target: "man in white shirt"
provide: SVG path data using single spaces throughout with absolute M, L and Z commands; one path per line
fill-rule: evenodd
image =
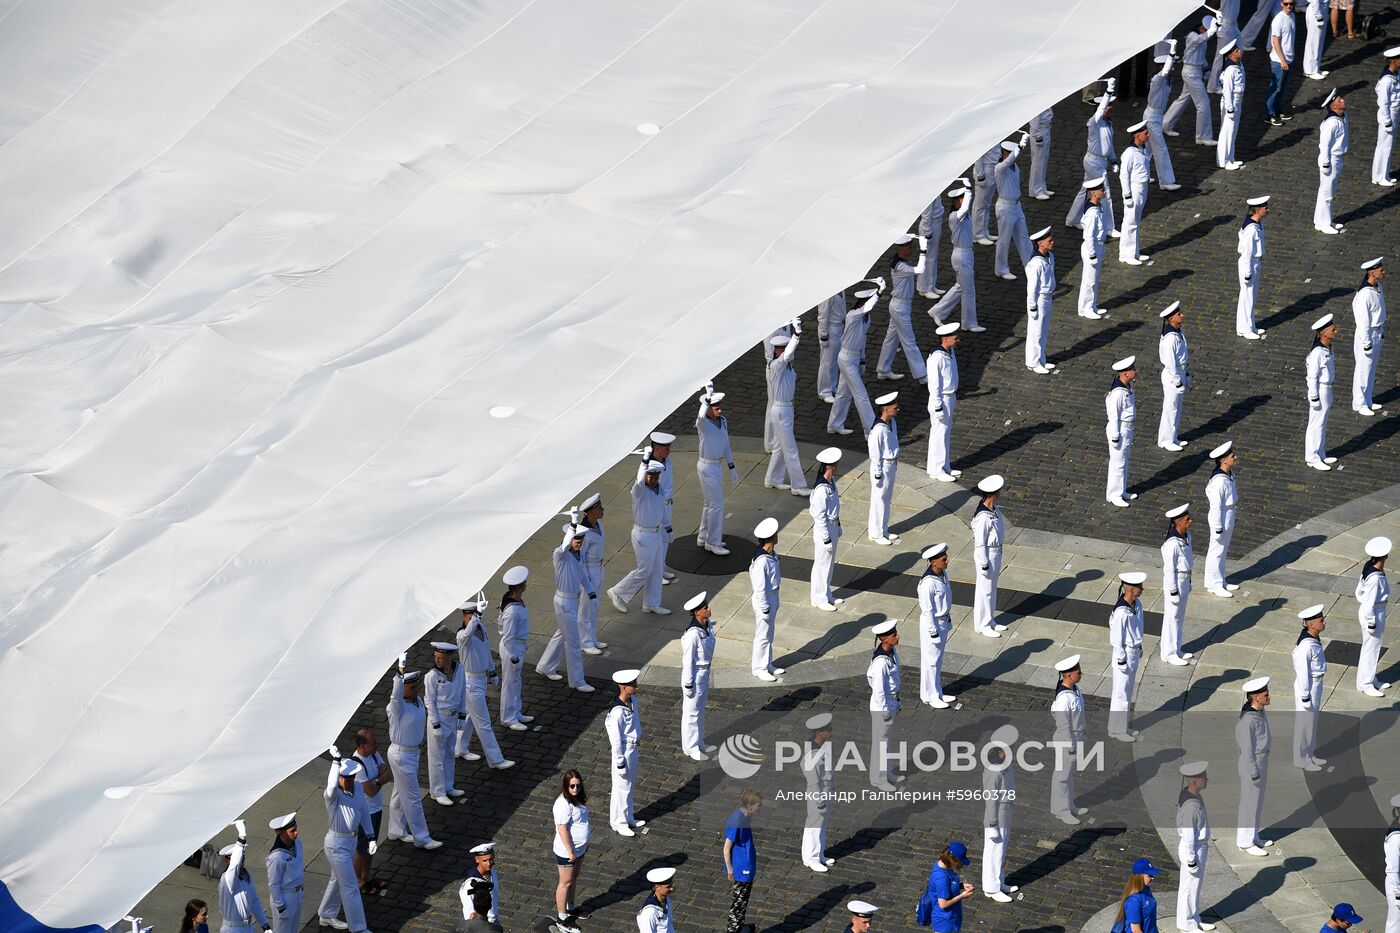
M 1266 102 L 1266 118 L 1271 125 L 1281 126 L 1284 121 L 1292 119 L 1292 112 L 1285 106 L 1284 99 L 1294 55 L 1295 26 L 1294 19 L 1295 0 L 1282 0 L 1282 9 L 1273 17 L 1269 34 L 1269 56 L 1272 74 L 1271 82 Z

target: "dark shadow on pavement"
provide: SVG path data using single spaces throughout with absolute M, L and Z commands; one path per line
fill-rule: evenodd
M 764 933 L 794 933 L 825 922 L 833 915 L 838 914 L 844 903 L 860 895 L 875 890 L 874 882 L 865 881 L 855 884 L 838 884 L 809 899 L 777 923 L 764 928 Z
M 1174 248 L 1186 245 L 1209 234 L 1211 230 L 1228 223 L 1236 218 L 1228 214 L 1222 214 L 1202 219 L 1155 244 L 1149 252 L 1154 253 L 1160 253 L 1168 251 Z
M 1310 549 L 1319 546 L 1327 540 L 1325 535 L 1311 534 L 1283 543 L 1248 567 L 1237 570 L 1230 576 L 1236 583 L 1254 579 L 1293 563 Z
M 1023 425 L 1015 428 L 973 452 L 957 458 L 954 467 L 965 471 L 979 465 L 985 461 L 1000 457 L 1019 449 L 1040 435 L 1052 434 L 1066 426 L 1060 421 L 1046 421 L 1031 425 Z
M 1100 303 L 1099 307 L 1105 311 L 1129 306 L 1140 303 L 1151 297 L 1167 290 L 1174 282 L 1194 275 L 1194 269 L 1178 268 L 1165 273 L 1161 273 L 1153 276 L 1137 286 Z M 1169 302 L 1163 299 L 1160 306 L 1164 307 Z M 1153 317 L 1155 321 L 1155 311 Z
M 1335 286 L 1325 291 L 1317 292 L 1301 297 L 1288 306 L 1276 312 L 1268 318 L 1257 321 L 1257 326 L 1265 330 L 1287 323 L 1305 312 L 1320 309 L 1329 301 L 1350 294 L 1352 289 Z
M 1049 361 L 1059 366 L 1090 352 L 1110 345 L 1120 337 L 1143 326 L 1141 321 L 1125 321 L 1114 322 L 1109 326 L 1082 339 L 1065 350 L 1049 356 Z

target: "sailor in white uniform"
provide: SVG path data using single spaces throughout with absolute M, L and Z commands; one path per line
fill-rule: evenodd
M 1169 151 L 1165 141 L 1163 123 L 1171 94 L 1171 71 L 1174 60 L 1172 54 L 1157 55 L 1153 61 L 1163 67 L 1151 77 L 1144 116 L 1151 153 L 1150 161 L 1160 188 L 1166 191 L 1177 190 L 1181 187 L 1176 181 Z M 1142 209 L 1139 205 L 1137 220 L 1141 221 Z M 1170 43 L 1175 46 L 1175 39 Z
M 1271 196 L 1266 195 L 1247 199 L 1248 211 L 1239 231 L 1237 246 L 1237 265 L 1240 287 L 1237 303 L 1235 328 L 1237 335 L 1252 340 L 1262 339 L 1264 335 L 1255 323 L 1254 310 L 1261 281 L 1262 258 L 1265 253 L 1265 230 L 1262 222 L 1270 210 L 1268 204 Z
M 302 910 L 304 898 L 304 855 L 294 812 L 273 819 L 268 824 L 275 834 L 274 842 L 265 860 L 269 898 L 272 908 L 272 933 L 296 933 L 302 928 Z
M 733 484 L 738 485 L 739 475 L 736 469 L 729 436 L 727 419 L 722 412 L 725 393 L 715 391 L 711 383 L 700 397 L 700 408 L 695 421 L 698 439 L 697 476 L 702 493 L 703 503 L 697 534 L 697 546 L 722 557 L 729 554 L 723 535 L 725 495 L 724 486 L 725 470 Z
M 318 922 L 320 926 L 348 930 L 352 933 L 368 933 L 360 889 L 354 870 L 354 853 L 358 833 L 369 828 L 370 821 L 363 793 L 353 778 L 362 768 L 354 758 L 342 759 L 334 745 L 329 749 L 332 757 L 323 794 L 328 818 L 328 827 L 323 843 L 323 852 L 330 870 L 330 878 L 318 908 Z M 442 844 L 434 839 L 420 848 L 437 848 Z M 345 917 L 343 921 L 338 918 L 343 909 Z M 391 834 L 393 829 L 391 803 Z M 371 853 L 378 847 L 372 845 Z M 416 786 L 416 771 L 413 780 Z
M 1324 100 L 1323 107 L 1326 112 L 1319 128 L 1319 187 L 1313 220 L 1315 229 L 1322 234 L 1335 235 L 1342 232 L 1343 226 L 1333 221 L 1333 203 L 1349 142 L 1349 132 L 1345 99 L 1334 89 Z
M 589 528 L 572 520 L 563 527 L 562 543 L 551 554 L 555 581 L 554 607 L 557 627 L 535 667 L 537 672 L 554 682 L 563 679 L 558 671 L 559 661 L 564 660 L 569 686 L 585 694 L 595 690 L 585 679 L 579 616 L 581 599 L 595 598 L 597 593 L 589 588 L 589 576 L 583 562 L 583 547 Z M 495 666 L 486 666 L 489 659 L 483 631 L 481 638 L 482 663 L 478 665 L 486 670 L 471 672 L 480 677 L 479 690 L 484 699 L 487 677 L 495 678 Z M 489 733 L 489 719 L 485 725 Z M 488 761 L 492 758 L 488 748 Z
M 876 642 L 866 674 L 871 693 L 869 705 L 872 725 L 872 740 L 868 769 L 872 786 L 884 790 L 892 790 L 895 784 L 906 779 L 896 771 L 894 747 L 895 720 L 900 708 L 899 694 L 901 683 L 901 674 L 897 647 L 899 643 L 896 620 L 886 619 L 871 628 Z
M 1383 406 L 1373 401 L 1374 382 L 1384 337 L 1384 327 L 1387 315 L 1386 303 L 1381 282 L 1385 276 L 1384 258 L 1377 257 L 1362 264 L 1363 282 L 1351 301 L 1356 324 L 1353 345 L 1355 364 L 1352 397 L 1352 410 L 1365 417 L 1371 417 Z
M 1271 748 L 1271 732 L 1265 708 L 1270 704 L 1269 676 L 1250 679 L 1242 687 L 1246 699 L 1237 722 L 1235 736 L 1239 754 L 1237 765 L 1240 787 L 1236 840 L 1237 847 L 1247 854 L 1259 857 L 1267 856 L 1273 840 L 1260 837 L 1263 798 L 1267 785 L 1269 756 Z
M 1074 654 L 1055 663 L 1058 681 L 1051 709 L 1054 726 L 1054 741 L 1057 745 L 1051 791 L 1051 814 L 1070 826 L 1083 822 L 1078 818 L 1087 812 L 1087 808 L 1076 805 L 1074 790 L 1074 775 L 1085 742 L 1087 726 L 1084 700 L 1078 684 L 1082 678 L 1080 655 Z
M 1205 568 L 1205 586 L 1208 591 L 1219 598 L 1231 598 L 1240 585 L 1227 582 L 1226 559 L 1235 524 L 1238 498 L 1235 471 L 1240 456 L 1233 449 L 1233 442 L 1227 440 L 1209 452 L 1208 456 L 1216 463 L 1206 487 L 1210 535 Z
M 860 900 L 852 900 L 846 905 L 851 917 L 847 927 L 845 933 L 870 933 L 872 917 L 879 908 L 871 903 Z
M 1001 158 L 993 170 L 997 192 L 996 213 L 998 236 L 996 247 L 994 273 L 1004 279 L 1011 280 L 1017 278 L 1009 269 L 1010 250 L 1015 246 L 1024 268 L 1031 255 L 1032 249 L 1024 212 L 1020 204 L 1021 188 L 1018 160 L 1022 149 L 1029 143 L 1029 135 L 1023 132 L 1018 142 L 1006 141 L 1001 144 Z
M 1308 771 L 1319 771 L 1326 761 L 1315 756 L 1318 723 L 1327 664 L 1320 636 L 1326 626 L 1323 604 L 1317 604 L 1297 613 L 1303 625 L 1292 653 L 1294 673 L 1295 721 L 1293 748 L 1293 766 Z
M 639 755 L 638 748 L 642 734 L 637 696 L 640 671 L 636 669 L 625 669 L 614 672 L 613 679 L 618 691 L 605 718 L 605 728 L 610 744 L 611 794 L 609 804 L 609 819 L 611 827 L 620 835 L 629 837 L 637 835 L 633 827 L 645 826 L 645 821 L 633 817 L 633 793 L 638 777 Z
M 947 543 L 939 543 L 925 549 L 920 556 L 929 563 L 918 583 L 917 594 L 920 612 L 919 628 L 920 638 L 920 701 L 936 709 L 947 709 L 956 698 L 953 694 L 944 694 L 942 686 L 942 670 L 944 654 L 952 629 L 951 615 L 952 603 L 951 585 L 947 575 L 949 560 Z
M 387 759 L 394 779 L 389 808 L 388 838 L 400 841 L 412 841 L 416 847 L 429 850 L 441 847 L 442 843 L 430 837 L 423 811 L 421 789 L 418 778 L 420 756 L 426 733 L 427 713 L 418 695 L 421 677 L 418 671 L 406 671 L 407 654 L 400 654 L 398 671 L 393 680 L 389 701 L 386 708 L 390 743 Z M 351 895 L 358 897 L 358 887 L 352 892 L 347 889 L 347 902 Z M 328 788 L 328 809 L 331 804 Z
M 1001 637 L 1007 626 L 996 622 L 995 611 L 998 581 L 1003 559 L 1003 545 L 1005 537 L 1004 519 L 997 503 L 1005 482 L 1001 475 L 993 474 L 980 481 L 977 487 L 980 499 L 970 522 L 973 539 L 976 575 L 973 614 L 974 629 L 978 634 L 995 638 Z
M 506 590 L 500 605 L 498 623 L 500 634 L 499 646 L 503 671 L 500 689 L 500 722 L 514 731 L 526 731 L 534 717 L 523 714 L 522 693 L 522 675 L 525 653 L 528 647 L 530 626 L 528 609 L 523 601 L 523 594 L 527 585 L 528 569 L 523 566 L 513 566 L 504 573 L 503 580 Z
M 1123 151 L 1119 168 L 1119 178 L 1123 197 L 1124 221 L 1119 242 L 1119 260 L 1130 265 L 1140 265 L 1150 257 L 1139 250 L 1139 231 L 1147 200 L 1151 170 L 1150 159 L 1145 148 L 1149 135 L 1147 123 L 1141 122 L 1127 128 L 1132 143 Z
M 1015 766 L 1010 751 L 1019 739 L 1019 731 L 1012 724 L 1004 724 L 994 731 L 990 737 L 983 773 L 984 811 L 984 839 L 982 883 L 984 893 L 993 900 L 1002 903 L 1010 903 L 1019 886 L 1005 884 L 1005 857 L 1012 828 L 1012 807 L 1016 794 Z
M 1028 317 L 1025 356 L 1026 367 L 1039 374 L 1049 374 L 1056 366 L 1046 360 L 1046 348 L 1052 310 L 1053 294 L 1057 284 L 1055 274 L 1054 240 L 1051 227 L 1047 227 L 1030 236 L 1034 251 L 1025 267 L 1027 279 L 1027 313 Z
M 1392 821 L 1386 832 L 1383 845 L 1385 873 L 1384 889 L 1387 905 L 1386 925 L 1383 933 L 1400 933 L 1400 793 L 1390 799 Z
M 459 716 L 460 730 L 456 745 L 457 755 L 469 753 L 471 736 L 474 732 L 479 740 L 488 765 L 500 771 L 512 767 L 514 762 L 505 758 L 495 737 L 490 719 L 487 692 L 488 684 L 500 684 L 500 677 L 490 650 L 483 614 L 484 600 L 481 611 L 473 612 L 464 609 L 464 624 L 457 634 L 456 642 L 461 664 L 464 706 Z M 552 653 L 556 658 L 563 649 L 551 640 L 545 655 Z M 461 797 L 463 792 L 453 793 L 449 783 L 449 797 Z M 583 529 L 582 525 L 574 525 L 573 530 Z
M 995 145 L 982 154 L 975 162 L 973 168 L 972 236 L 979 245 L 993 245 L 995 239 L 990 232 L 990 222 L 992 210 L 992 196 L 996 189 L 994 169 L 1002 153 L 1000 145 Z
M 1177 805 L 1178 857 L 1181 864 L 1181 876 L 1177 899 L 1176 926 L 1181 933 L 1194 933 L 1214 930 L 1216 925 L 1202 921 L 1200 914 L 1200 897 L 1211 836 L 1206 807 L 1200 793 L 1208 786 L 1207 761 L 1197 761 L 1181 765 L 1179 770 L 1185 780 Z
M 794 331 L 792 338 L 774 338 L 774 354 L 767 367 L 767 377 L 773 398 L 767 414 L 772 428 L 773 445 L 764 483 L 765 487 L 792 491 L 792 495 L 807 495 L 811 491 L 805 487 L 799 455 L 793 431 L 793 405 L 795 396 L 796 376 L 792 364 L 800 338 L 801 324 L 795 319 L 791 324 Z
M 961 326 L 955 321 L 936 327 L 937 342 L 928 359 L 929 385 L 928 409 L 930 421 L 927 473 L 942 482 L 951 482 L 962 473 L 951 468 L 951 437 L 959 379 L 956 352 Z
M 1308 407 L 1308 415 L 1305 439 L 1305 461 L 1309 467 L 1322 471 L 1330 471 L 1337 458 L 1326 454 L 1326 428 L 1332 400 L 1335 380 L 1335 356 L 1332 346 L 1337 330 L 1333 315 L 1329 312 L 1311 326 L 1316 335 L 1305 360 Z
M 889 302 L 889 319 L 876 366 L 877 380 L 899 380 L 904 375 L 893 370 L 896 351 L 901 347 L 914 379 L 922 382 L 925 378 L 924 360 L 913 331 L 911 315 L 917 277 L 923 272 L 927 261 L 927 238 L 904 233 L 895 240 L 895 251 L 890 264 L 891 286 Z
M 1360 577 L 1353 593 L 1358 603 L 1358 617 L 1361 639 L 1360 657 L 1357 666 L 1357 689 L 1369 696 L 1381 698 L 1390 684 L 1379 680 L 1376 675 L 1379 656 L 1386 625 L 1390 589 L 1385 571 L 1386 559 L 1392 548 L 1392 541 L 1383 535 L 1369 539 L 1365 545 L 1366 560 L 1362 566 Z
M 606 535 L 603 520 L 605 511 L 600 494 L 595 493 L 583 502 L 578 508 L 581 517 L 573 523 L 582 525 L 586 529 L 581 554 L 584 571 L 584 579 L 579 596 L 579 628 L 583 654 L 598 655 L 607 647 L 607 643 L 598 641 L 597 624 L 600 600 L 598 595 L 605 592 L 603 563 L 606 552 Z
M 1321 66 L 1321 60 L 1327 29 L 1329 3 L 1325 0 L 1304 0 L 1302 11 L 1305 22 L 1306 35 L 1302 66 L 1305 76 L 1314 80 L 1322 80 L 1330 73 Z
M 651 891 L 637 915 L 637 925 L 640 933 L 674 933 L 674 924 L 671 898 L 676 870 L 673 866 L 648 870 L 646 878 L 651 887 Z
M 707 602 L 708 593 L 702 591 L 686 602 L 684 607 L 692 618 L 681 638 L 681 683 L 683 694 L 681 726 L 681 748 L 691 758 L 698 761 L 708 760 L 710 753 L 716 752 L 716 746 L 706 744 L 704 737 L 704 724 L 715 646 L 715 634 L 711 622 L 712 611 Z
M 1184 449 L 1186 442 L 1179 438 L 1180 419 L 1186 390 L 1191 384 L 1188 343 L 1182 330 L 1184 313 L 1178 300 L 1167 306 L 1158 316 L 1163 322 L 1159 345 L 1159 358 L 1163 367 L 1161 379 L 1163 390 L 1163 405 L 1157 442 L 1158 446 L 1174 452 Z
M 831 743 L 833 716 L 829 713 L 821 713 L 808 718 L 805 723 L 809 738 L 803 749 L 801 765 L 806 784 L 807 810 L 801 846 L 802 863 L 814 872 L 827 873 L 836 860 L 825 855 L 827 832 L 835 799 L 834 780 L 834 763 Z
M 942 237 L 942 228 L 946 217 L 946 213 L 941 196 L 936 194 L 930 203 L 921 214 L 918 230 L 919 236 L 923 237 L 927 245 L 924 269 L 919 274 L 916 280 L 916 291 L 925 298 L 938 299 L 944 292 L 937 287 L 938 273 L 938 253 Z
M 1163 121 L 1163 131 L 1166 136 L 1180 136 L 1175 127 L 1184 114 L 1188 103 L 1194 108 L 1196 116 L 1195 129 L 1195 140 L 1198 145 L 1213 145 L 1215 141 L 1211 111 L 1204 80 L 1208 42 L 1218 32 L 1215 17 L 1206 15 L 1198 27 L 1186 36 L 1182 56 L 1182 76 L 1183 88 L 1181 93 L 1166 112 Z
M 255 886 L 245 865 L 247 842 L 246 823 L 240 819 L 233 824 L 238 834 L 237 841 L 226 846 L 219 853 L 230 860 L 219 879 L 218 890 L 219 907 L 222 916 L 221 931 L 245 931 L 252 931 L 255 923 L 260 930 L 270 930 L 272 926 L 268 922 Z M 362 919 L 357 929 L 364 929 L 365 925 Z
M 817 304 L 817 313 L 819 349 L 818 381 L 817 394 L 828 405 L 834 402 L 839 380 L 838 355 L 847 315 L 849 311 L 844 290 Z
M 1390 161 L 1393 148 L 1396 124 L 1400 121 L 1400 45 L 1385 50 L 1386 66 L 1376 84 L 1378 134 L 1372 167 L 1372 184 L 1389 187 L 1398 183 L 1390 174 Z
M 1221 126 L 1217 141 L 1216 166 L 1231 171 L 1241 169 L 1244 163 L 1237 159 L 1235 148 L 1237 133 L 1241 121 L 1245 86 L 1245 75 L 1242 64 L 1242 51 L 1233 39 L 1222 47 L 1226 64 L 1221 74 Z
M 1141 599 L 1147 574 L 1139 570 L 1120 573 L 1120 595 L 1111 612 L 1109 620 L 1109 638 L 1112 656 L 1112 682 L 1108 734 L 1113 738 L 1126 742 L 1135 742 L 1140 732 L 1131 727 L 1131 716 L 1138 669 L 1141 662 L 1144 625 Z
M 1029 184 L 1029 194 L 1039 200 L 1048 200 L 1055 192 L 1048 189 L 1047 174 L 1052 138 L 1053 108 L 1048 108 L 1030 119 L 1029 130 L 1031 142 L 1031 172 Z
M 455 798 L 464 796 L 465 792 L 455 789 L 455 759 L 460 719 L 465 707 L 465 688 L 462 668 L 458 661 L 458 646 L 454 643 L 432 641 L 434 666 L 424 676 L 424 705 L 428 720 L 427 749 L 429 780 L 429 795 L 441 806 L 451 806 Z M 482 736 L 483 749 L 487 748 L 488 737 Z M 501 757 L 497 746 L 496 755 Z M 494 744 L 494 736 L 489 741 Z
M 473 847 L 468 851 L 472 858 L 472 865 L 468 868 L 467 875 L 459 889 L 459 895 L 463 908 L 464 920 L 470 920 L 477 915 L 472 891 L 483 885 L 490 889 L 489 906 L 485 917 L 489 923 L 498 923 L 500 911 L 500 884 L 495 862 L 496 842 L 487 842 Z
M 626 614 L 627 605 L 639 592 L 643 592 L 643 612 L 669 616 L 671 611 L 661 605 L 663 564 L 666 547 L 665 538 L 666 511 L 659 479 L 665 467 L 660 463 L 651 461 L 646 464 L 644 473 L 634 483 L 631 492 L 633 523 L 631 539 L 637 566 L 606 592 L 618 612 Z
M 1160 549 L 1162 555 L 1164 600 L 1162 610 L 1162 625 L 1159 649 L 1161 660 L 1175 666 L 1185 666 L 1194 655 L 1182 649 L 1183 633 L 1189 597 L 1191 591 L 1194 560 L 1191 531 L 1192 521 L 1188 502 L 1165 512 L 1168 523 L 1166 537 Z
M 870 315 L 883 289 L 883 282 L 876 282 L 875 287 L 856 291 L 853 296 L 861 303 L 847 313 L 838 356 L 839 377 L 837 390 L 827 424 L 827 433 L 849 435 L 853 431 L 846 427 L 847 414 L 854 402 L 863 432 L 867 434 L 874 421 L 874 414 L 862 375 Z
M 1106 313 L 1097 307 L 1098 288 L 1104 252 L 1105 237 L 1107 228 L 1103 213 L 1107 202 L 1106 178 L 1100 176 L 1085 181 L 1082 187 L 1088 196 L 1088 206 L 1082 213 L 1083 236 L 1080 252 L 1081 256 L 1082 274 L 1078 300 L 1078 316 L 1098 320 Z
M 773 683 L 786 670 L 774 666 L 772 660 L 776 616 L 780 605 L 780 592 L 781 574 L 776 544 L 779 527 L 776 518 L 769 517 L 762 520 L 754 529 L 754 536 L 759 544 L 751 558 L 748 574 L 752 590 L 751 602 L 755 621 L 754 637 L 751 655 L 751 673 L 760 680 Z
M 842 533 L 840 518 L 840 495 L 835 481 L 838 462 L 842 451 L 832 446 L 819 452 L 817 456 L 817 473 L 809 503 L 809 512 L 813 522 L 813 565 L 810 586 L 810 601 L 815 608 L 825 611 L 834 611 L 845 600 L 832 597 L 831 584 L 835 562 L 835 555 Z
M 1108 78 L 1106 93 L 1095 99 L 1096 109 L 1086 123 L 1087 133 L 1086 153 L 1083 159 L 1084 183 L 1077 194 L 1065 221 L 1067 226 L 1079 226 L 1088 201 L 1089 181 L 1101 178 L 1106 186 L 1109 172 L 1116 171 L 1118 160 L 1113 141 L 1112 106 L 1115 99 L 1116 79 Z M 1117 230 L 1112 213 L 1111 190 L 1102 207 L 1105 213 L 1104 222 L 1106 233 L 1110 235 Z
M 875 403 L 879 410 L 879 418 L 872 427 L 867 438 L 870 474 L 872 487 L 868 526 L 868 534 L 871 540 L 880 545 L 889 545 L 899 541 L 899 536 L 891 533 L 889 528 L 893 494 L 896 480 L 899 443 L 896 415 L 899 409 L 897 391 L 876 398 Z
M 941 324 L 951 317 L 955 306 L 960 307 L 960 321 L 964 328 L 974 332 L 986 330 L 978 324 L 976 309 L 976 291 L 974 267 L 972 224 L 969 215 L 971 202 L 968 187 L 960 186 L 948 191 L 947 196 L 952 204 L 952 211 L 946 215 L 951 246 L 950 263 L 956 277 L 955 283 L 927 313 Z
M 1135 412 L 1135 397 L 1132 384 L 1136 376 L 1135 356 L 1130 356 L 1113 363 L 1115 375 L 1106 397 L 1108 456 L 1108 476 L 1106 490 L 1106 500 L 1117 507 L 1128 507 L 1130 499 L 1137 499 L 1137 494 L 1127 492 L 1129 465 L 1134 434 Z

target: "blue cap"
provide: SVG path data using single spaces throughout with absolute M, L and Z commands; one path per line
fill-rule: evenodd
M 970 863 L 967 846 L 963 843 L 959 841 L 954 841 L 947 847 L 950 854 L 959 859 L 962 865 L 966 865 Z
M 1160 870 L 1152 865 L 1149 859 L 1145 857 L 1140 857 L 1133 863 L 1132 870 L 1133 874 L 1144 874 L 1150 876 L 1156 876 Z
M 1339 903 L 1334 908 L 1332 914 L 1334 919 L 1352 924 L 1361 923 L 1363 918 L 1357 914 L 1352 906 L 1348 903 Z

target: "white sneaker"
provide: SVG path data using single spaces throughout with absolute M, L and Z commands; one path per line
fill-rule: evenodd
M 465 796 L 467 792 L 454 788 L 447 791 L 449 797 L 455 800 Z
M 826 865 L 819 862 L 804 862 L 804 865 L 814 872 L 821 873 L 825 873 L 829 872 L 829 868 Z
M 1178 452 L 1184 449 L 1183 445 L 1179 443 L 1172 443 L 1168 444 L 1159 444 L 1158 446 L 1169 451 Z
M 442 847 L 443 843 L 438 840 L 429 838 L 428 842 L 421 845 L 415 845 L 419 849 L 431 851 Z
M 761 671 L 752 673 L 756 678 L 766 682 L 775 682 L 778 678 L 773 674 L 766 671 Z
M 672 614 L 672 610 L 664 607 L 649 607 L 644 605 L 642 611 L 645 613 L 655 614 L 664 616 Z
M 764 487 L 769 489 L 786 490 L 791 488 L 790 484 L 784 483 L 778 483 L 776 484 L 770 483 L 765 480 Z
M 1164 659 L 1169 664 L 1176 666 L 1185 666 L 1189 665 L 1189 661 L 1178 655 L 1171 655 Z
M 688 757 L 697 761 L 709 761 L 709 756 L 699 749 L 692 749 L 687 752 Z
M 1129 502 L 1121 496 L 1119 497 L 1114 497 L 1107 500 L 1110 503 L 1117 507 L 1124 508 L 1129 507 Z
M 623 825 L 621 826 L 614 826 L 612 827 L 617 834 L 627 837 L 633 837 L 637 835 L 635 831 L 629 826 Z
M 499 770 L 506 770 L 515 766 L 516 762 L 508 759 L 504 759 L 498 762 L 489 766 L 494 769 Z
M 1225 599 L 1233 598 L 1234 594 L 1226 589 L 1221 588 L 1207 590 L 1213 595 Z
M 1075 816 L 1066 812 L 1054 814 L 1059 820 L 1068 825 L 1079 825 L 1082 821 Z
M 983 630 L 978 630 L 981 635 L 992 638 L 999 638 L 1003 637 L 1002 633 L 997 631 L 994 629 L 981 629 Z
M 849 435 L 853 433 L 853 430 L 845 427 L 835 428 L 828 426 L 826 430 L 828 434 L 839 435 Z
M 823 402 L 827 404 L 834 404 L 835 400 L 835 395 L 821 395 L 820 397 Z
M 327 927 L 339 930 L 348 930 L 348 923 L 337 918 L 318 917 L 320 927 Z
M 1224 586 L 1225 589 L 1231 592 L 1236 591 L 1240 589 L 1240 585 L 1226 582 Z
M 936 697 L 929 701 L 928 700 L 928 705 L 935 709 L 945 709 L 950 707 L 949 703 L 942 700 L 941 697 Z
M 1319 225 L 1315 225 L 1315 230 L 1326 235 L 1337 235 L 1341 232 L 1338 228 Z
M 454 805 L 454 801 L 445 795 L 442 795 L 431 798 L 437 803 L 442 806 L 447 807 Z
M 511 731 L 528 731 L 528 726 L 523 723 L 518 721 L 504 723 Z
M 806 487 L 797 487 L 790 490 L 792 495 L 800 497 L 809 497 L 812 493 L 813 489 Z
M 1008 903 L 1013 900 L 1010 896 L 1000 891 L 999 891 L 988 894 L 988 897 L 993 900 L 1000 903 Z
M 468 751 L 469 752 L 462 753 L 457 756 L 459 758 L 466 761 L 477 761 L 481 760 L 481 755 L 479 754 Z
M 556 682 L 564 680 L 564 676 L 556 671 L 550 672 L 542 671 L 537 668 L 536 671 L 547 679 Z
M 1008 272 L 1006 273 L 998 274 L 1001 279 L 1010 281 L 1015 279 L 1016 281 L 1017 277 L 1014 273 Z
M 882 537 L 871 537 L 870 539 L 872 542 L 882 546 L 889 546 L 893 544 L 893 542 L 890 538 L 881 536 Z
M 977 238 L 974 242 L 980 245 L 987 246 L 994 245 L 995 241 L 990 236 Z
M 1132 257 L 1128 258 L 1120 258 L 1120 262 L 1131 265 L 1138 266 L 1143 264 L 1143 260 L 1142 257 Z
M 1307 465 L 1312 468 L 1321 471 L 1331 471 L 1333 467 L 1321 461 L 1307 461 Z
M 1263 335 L 1257 331 L 1255 332 L 1251 332 L 1240 335 L 1245 339 L 1250 340 L 1258 340 L 1263 339 Z
M 595 656 L 601 655 L 602 651 L 596 647 L 586 646 L 581 649 L 582 653 L 586 655 Z
M 1180 136 L 1179 131 L 1171 130 L 1165 130 L 1164 128 L 1164 133 L 1166 136 L 1175 138 Z
M 1364 417 L 1374 417 L 1375 413 L 1368 407 L 1352 407 L 1355 413 Z
M 1162 190 L 1169 191 L 1173 191 L 1181 189 L 1181 185 L 1177 183 L 1173 183 L 1171 184 L 1165 184 L 1160 186 Z
M 881 381 L 898 381 L 904 379 L 904 374 L 897 372 L 892 371 L 888 372 L 877 372 L 877 379 Z
M 956 478 L 949 473 L 940 472 L 931 475 L 936 480 L 942 482 L 954 482 Z
M 1048 374 L 1052 372 L 1052 368 L 1044 365 L 1038 365 L 1033 367 L 1033 371 L 1038 374 Z
M 1390 187 L 1397 185 L 1397 180 L 1392 178 L 1387 178 L 1387 179 L 1373 183 L 1379 186 Z
M 1241 847 L 1241 851 L 1252 856 L 1264 857 L 1270 854 L 1267 850 L 1256 845 L 1252 845 L 1248 847 Z
M 813 607 L 819 610 L 829 612 L 833 612 L 837 611 L 837 607 L 830 603 L 818 603 L 813 605 Z
M 585 683 L 573 688 L 578 692 L 587 694 L 590 693 L 595 692 L 596 688 L 589 684 Z
M 615 608 L 619 613 L 626 614 L 628 611 L 628 607 L 612 589 L 608 589 L 607 594 Z
M 1008 626 L 1004 624 L 998 623 L 993 624 L 993 629 L 1000 632 L 1008 631 Z
M 1384 697 L 1385 695 L 1382 691 L 1373 686 L 1364 687 L 1361 692 L 1372 697 Z

